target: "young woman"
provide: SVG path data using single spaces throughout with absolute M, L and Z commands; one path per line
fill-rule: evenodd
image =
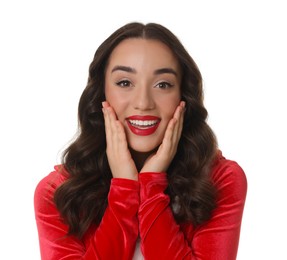
M 210 259 L 231 260 L 236 258 L 247 185 L 244 172 L 236 162 L 224 158 L 217 147 L 215 136 L 206 122 L 207 112 L 203 104 L 202 78 L 197 66 L 180 42 L 169 30 L 158 24 L 150 24 L 130 23 L 117 30 L 99 47 L 90 66 L 88 83 L 79 101 L 79 135 L 64 153 L 62 165 L 56 166 L 54 171 L 40 181 L 35 192 L 35 211 L 42 259 L 174 259 Z

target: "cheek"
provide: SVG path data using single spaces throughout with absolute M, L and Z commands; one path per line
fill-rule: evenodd
M 107 85 L 106 90 L 106 100 L 114 110 L 119 120 L 120 118 L 120 121 L 122 116 L 124 119 L 124 112 L 126 109 L 128 103 L 127 96 L 128 95 L 124 95 L 118 91 L 114 90 L 113 92 Z
M 171 98 L 169 98 L 161 102 L 161 109 L 163 112 L 166 119 L 169 120 L 173 117 L 174 113 L 180 102 L 180 96 L 174 96 Z
M 119 100 L 120 100 L 119 97 L 120 99 L 118 92 L 114 90 L 112 86 L 108 84 L 106 84 L 105 87 L 105 91 L 106 101 L 108 101 L 108 102 L 112 107 L 116 107 Z

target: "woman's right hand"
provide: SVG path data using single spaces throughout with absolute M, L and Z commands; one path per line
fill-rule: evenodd
M 114 178 L 123 178 L 127 179 L 138 180 L 138 173 L 136 167 L 129 150 L 123 125 L 117 118 L 116 114 L 112 107 L 111 107 L 107 101 L 102 102 L 103 107 L 103 111 L 105 124 L 106 138 L 107 147 L 106 150 L 108 160 L 111 171 Z

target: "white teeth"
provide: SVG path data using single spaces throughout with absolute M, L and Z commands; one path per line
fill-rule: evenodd
M 145 126 L 150 126 L 154 125 L 159 121 L 155 120 L 129 120 L 129 122 L 133 125 L 142 127 Z

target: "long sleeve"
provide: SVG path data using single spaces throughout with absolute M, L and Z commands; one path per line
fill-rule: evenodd
M 141 190 L 140 190 L 139 227 L 141 239 L 141 249 L 146 260 L 156 259 L 175 260 L 180 259 L 203 260 L 234 260 L 236 257 L 239 239 L 241 222 L 247 189 L 247 184 L 245 175 L 241 168 L 234 162 L 223 159 L 221 159 L 217 166 L 213 169 L 212 178 L 218 190 L 217 207 L 214 211 L 212 217 L 207 223 L 195 228 L 190 224 L 178 225 L 175 221 L 169 203 L 169 196 L 163 193 L 167 186 L 167 179 L 165 173 L 144 173 L 140 174 L 139 178 Z
M 36 220 L 38 230 L 41 254 L 41 260 L 51 260 L 108 259 L 132 259 L 134 251 L 136 240 L 138 236 L 138 222 L 137 215 L 139 204 L 139 184 L 135 181 L 123 179 L 112 179 L 108 199 L 108 206 L 99 226 L 90 229 L 82 241 L 72 236 L 67 236 L 68 226 L 64 224 L 53 202 L 53 195 L 56 188 L 62 181 L 58 172 L 53 172 L 42 180 L 36 188 L 34 200 Z

